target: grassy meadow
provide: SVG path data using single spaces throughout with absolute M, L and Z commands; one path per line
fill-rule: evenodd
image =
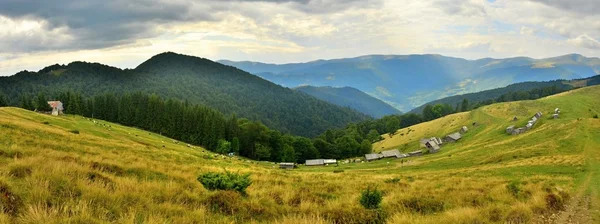
M 397 134 L 372 145 L 375 151 L 397 148 L 405 152 L 418 150 L 420 138 L 434 136 L 442 137 L 466 125 L 470 130 L 459 142 L 444 145 L 439 153 L 400 160 L 383 160 L 367 163 L 353 163 L 322 167 L 302 167 L 292 170 L 279 170 L 274 163 L 250 161 L 242 158 L 229 158 L 152 133 L 103 121 L 74 116 L 53 117 L 16 108 L 0 108 L 0 223 L 363 223 L 376 222 L 399 223 L 600 223 L 600 120 L 592 117 L 600 112 L 600 87 L 588 87 L 533 101 L 513 102 L 489 105 L 470 112 L 455 114 L 400 130 Z M 208 191 L 195 179 L 203 172 L 224 170 L 251 174 L 253 183 L 247 190 L 247 196 L 227 191 Z M 358 201 L 362 190 L 373 185 L 384 192 L 382 209 L 373 211 L 362 208 Z M 537 110 L 545 114 L 530 132 L 515 136 L 506 135 L 503 130 L 512 123 L 522 127 Z M 562 109 L 559 120 L 550 118 L 555 107 Z M 511 122 L 513 116 L 518 116 L 519 121 Z

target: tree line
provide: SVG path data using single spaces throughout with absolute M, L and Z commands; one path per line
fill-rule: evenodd
M 64 113 L 104 120 L 153 132 L 175 139 L 204 147 L 209 150 L 223 154 L 233 153 L 256 160 L 265 160 L 279 162 L 291 162 L 304 163 L 306 159 L 327 158 L 333 158 L 340 159 L 358 156 L 371 151 L 371 144 L 367 142 L 356 143 L 353 139 L 347 139 L 323 142 L 320 138 L 314 139 L 286 134 L 269 128 L 260 122 L 238 117 L 234 114 L 229 117 L 209 107 L 191 104 L 189 102 L 170 99 L 165 100 L 155 94 L 148 95 L 143 93 L 123 94 L 124 95 L 106 94 L 96 95 L 92 97 L 85 97 L 78 93 L 70 92 L 62 92 L 53 97 L 48 97 L 43 93 L 39 93 L 35 96 L 26 94 L 22 95 L 19 100 L 19 106 L 27 110 L 50 111 L 47 100 L 60 100 L 64 107 Z M 0 103 L 7 102 L 6 98 L 0 93 Z

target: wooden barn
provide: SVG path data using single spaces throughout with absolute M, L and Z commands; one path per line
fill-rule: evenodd
M 283 162 L 279 164 L 279 168 L 282 169 L 293 169 L 295 168 L 295 164 L 293 163 L 289 163 Z
M 462 138 L 462 135 L 459 133 L 458 132 L 448 135 L 444 138 L 444 142 L 455 142 Z
M 321 166 L 325 165 L 325 163 L 323 159 L 314 159 L 310 160 L 306 160 L 305 163 L 306 166 Z

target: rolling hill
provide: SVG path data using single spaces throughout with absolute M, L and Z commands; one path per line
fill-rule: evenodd
M 423 109 L 426 105 L 444 104 L 455 105 L 460 104 L 465 99 L 466 99 L 473 104 L 478 102 L 482 102 L 488 100 L 495 100 L 504 94 L 515 92 L 526 91 L 547 87 L 555 86 L 556 88 L 566 90 L 588 86 L 596 85 L 600 85 L 600 74 L 589 78 L 569 80 L 558 80 L 542 82 L 525 82 L 512 84 L 505 87 L 488 90 L 477 92 L 452 96 L 429 102 L 410 111 L 410 113 L 421 113 Z
M 195 146 L 187 146 L 156 134 L 102 121 L 97 124 L 86 118 L 71 115 L 55 117 L 15 108 L 0 108 L 0 196 L 0 223 L 140 223 L 364 223 L 375 220 L 397 223 L 597 223 L 600 219 L 600 119 L 592 117 L 600 113 L 600 87 L 595 85 L 536 100 L 493 104 L 472 111 L 455 114 L 400 130 L 391 138 L 386 135 L 384 140 L 374 145 L 377 149 L 398 148 L 404 152 L 417 149 L 419 139 L 426 136 L 447 134 L 466 124 L 470 130 L 459 142 L 444 145 L 439 153 L 399 160 L 383 160 L 366 163 L 342 163 L 338 166 L 306 167 L 290 170 L 279 170 L 274 163 L 249 161 L 243 158 L 219 156 Z M 245 197 L 234 192 L 206 190 L 196 179 L 199 175 L 210 171 L 221 172 L 225 169 L 234 172 L 249 173 L 252 181 Z M 545 114 L 531 131 L 517 136 L 505 135 L 504 130 L 513 116 L 528 117 L 540 110 Z M 380 210 L 369 210 L 361 207 L 359 200 L 362 190 L 374 185 L 385 193 Z M 548 114 L 556 107 L 562 108 L 560 119 L 550 119 Z
M 553 58 L 537 59 L 522 57 L 499 59 L 486 58 L 475 60 L 469 60 L 438 55 L 370 55 L 353 58 L 322 60 L 303 63 L 283 64 L 279 65 L 254 62 L 219 61 L 222 63 L 234 66 L 284 86 L 293 87 L 304 85 L 321 86 L 346 86 L 353 87 L 376 97 L 402 111 L 409 111 L 428 102 L 450 96 L 486 90 L 505 86 L 514 83 L 530 81 L 547 81 L 561 79 L 567 79 L 586 78 L 600 73 L 600 58 L 589 58 L 576 54 L 572 54 Z
M 375 118 L 380 118 L 386 115 L 397 114 L 401 112 L 382 101 L 367 94 L 357 89 L 350 87 L 343 87 L 339 88 L 333 87 L 323 87 L 301 86 L 294 89 L 300 91 L 324 101 L 343 107 L 349 107 L 360 112 L 371 116 Z
M 37 72 L 24 71 L 9 77 L 0 77 L 0 91 L 7 95 L 12 105 L 17 105 L 21 95 L 42 92 L 46 92 L 46 95 L 55 96 L 59 93 L 69 91 L 79 92 L 86 96 L 92 96 L 105 93 L 124 94 L 122 93 L 141 92 L 147 94 L 157 94 L 164 98 L 186 101 L 211 107 L 227 115 L 235 113 L 237 116 L 260 121 L 269 127 L 288 133 L 312 137 L 334 127 L 342 127 L 348 123 L 369 119 L 367 115 L 322 101 L 303 93 L 282 87 L 231 66 L 227 66 L 205 59 L 168 52 L 157 55 L 144 62 L 134 69 L 121 69 L 96 63 L 74 62 L 67 65 L 57 65 L 49 66 Z

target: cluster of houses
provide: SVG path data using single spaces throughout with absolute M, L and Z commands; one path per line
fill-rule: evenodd
M 467 132 L 468 128 L 464 125 L 459 131 L 448 135 L 441 139 L 437 137 L 425 138 L 421 140 L 421 147 L 425 147 L 428 148 L 430 153 L 435 153 L 439 151 L 441 146 L 446 142 L 455 142 L 461 139 L 463 134 Z M 398 159 L 424 155 L 422 150 L 420 150 L 406 153 L 402 153 L 397 149 L 390 150 L 386 150 L 379 153 L 372 153 L 364 155 L 364 161 L 370 162 L 376 160 L 393 158 Z M 312 159 L 304 161 L 306 166 L 326 166 L 332 164 L 336 164 L 339 162 L 334 159 Z M 281 162 L 283 163 L 279 163 L 279 169 L 293 169 L 298 166 L 294 163 Z M 361 162 L 363 161 L 357 158 L 354 162 Z M 350 161 L 348 160 L 341 162 L 346 163 Z
M 507 134 L 516 135 L 523 133 L 533 128 L 533 127 L 542 116 L 542 112 L 538 112 L 530 119 L 525 127 L 516 128 L 515 125 L 512 125 L 506 128 L 506 132 Z M 518 120 L 517 119 L 516 116 L 513 120 L 514 121 Z M 558 107 L 556 110 L 558 111 Z

